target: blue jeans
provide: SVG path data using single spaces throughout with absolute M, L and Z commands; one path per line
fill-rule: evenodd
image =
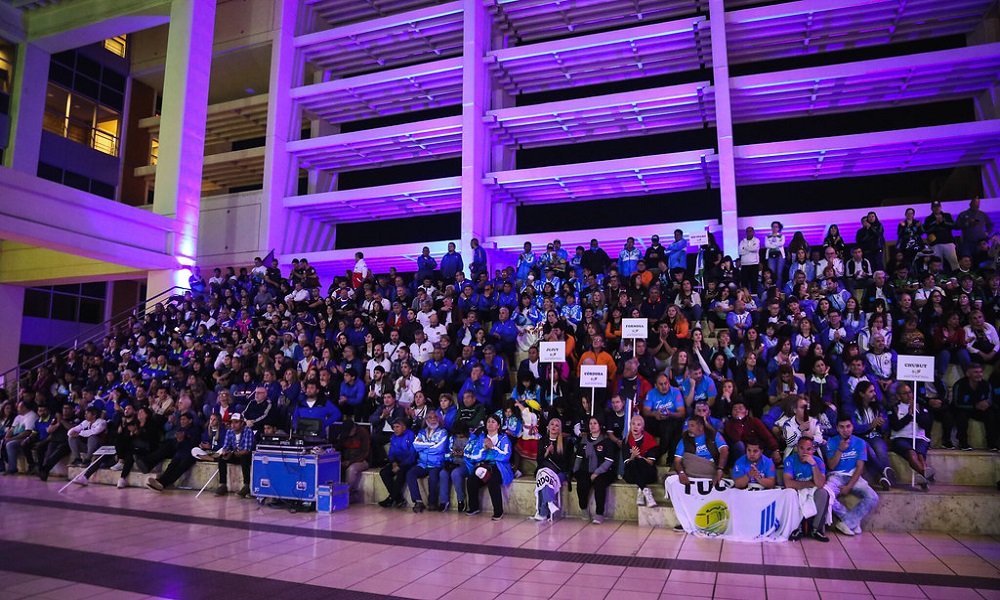
M 7 464 L 6 468 L 9 473 L 17 473 L 17 460 L 19 452 L 23 443 L 28 438 L 12 440 L 6 442 Z
M 464 463 L 451 471 L 448 477 L 444 477 L 440 478 L 440 497 L 446 501 L 451 497 L 447 488 L 449 480 L 453 485 L 455 489 L 457 501 L 461 503 L 465 501 L 466 493 L 465 480 L 469 475 Z
M 419 479 L 426 477 L 428 478 L 428 504 L 433 505 L 438 504 L 438 494 L 440 486 L 439 480 L 441 469 L 440 467 L 425 467 L 418 465 L 411 468 L 406 475 L 406 482 L 409 490 L 411 501 L 416 502 L 421 501 L 421 497 L 418 484 Z
M 866 469 L 869 475 L 874 481 L 878 481 L 883 475 L 884 469 L 890 466 L 888 452 L 888 446 L 884 438 L 879 437 L 867 438 L 865 440 L 868 446 L 869 454 L 866 463 Z
M 768 258 L 767 261 L 768 268 L 774 273 L 774 278 L 775 284 L 780 288 L 784 281 L 786 260 L 783 256 L 779 258 Z
M 966 348 L 960 348 L 953 351 L 943 350 L 938 353 L 935 365 L 939 375 L 943 375 L 947 369 L 948 365 L 953 362 L 959 365 L 964 374 L 971 362 L 970 354 Z
M 878 504 L 879 498 L 877 494 L 864 479 L 860 477 L 849 493 L 860 499 L 853 509 L 849 510 L 842 504 L 839 497 L 842 488 L 851 478 L 851 474 L 832 473 L 827 476 L 826 488 L 831 496 L 833 513 L 851 529 L 858 527 L 862 519 Z

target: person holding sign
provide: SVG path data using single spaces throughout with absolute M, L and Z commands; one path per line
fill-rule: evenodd
M 656 380 L 655 389 L 649 391 L 643 404 L 641 412 L 646 421 L 646 430 L 658 438 L 661 455 L 667 454 L 668 464 L 674 460 L 674 449 L 681 434 L 686 413 L 685 402 L 680 390 L 671 386 L 669 376 L 660 373 Z
M 930 446 L 929 432 L 933 424 L 933 417 L 926 407 L 919 405 L 914 406 L 912 389 L 909 383 L 899 382 L 896 395 L 898 405 L 889 413 L 890 439 L 892 450 L 904 458 L 916 474 L 915 483 L 927 492 L 927 483 L 934 479 L 934 469 L 927 465 L 927 453 Z M 912 421 L 916 418 L 916 428 Z

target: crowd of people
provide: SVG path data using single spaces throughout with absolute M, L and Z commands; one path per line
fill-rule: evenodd
M 216 269 L 207 282 L 195 267 L 188 291 L 117 324 L 103 340 L 70 351 L 28 373 L 17 398 L 0 403 L 0 425 L 5 473 L 15 475 L 22 454 L 30 473 L 44 479 L 60 460 L 89 465 L 99 446 L 114 445 L 117 454 L 91 466 L 119 471 L 121 488 L 133 468 L 151 474 L 168 457 L 171 463 L 146 484 L 156 492 L 172 486 L 198 460 L 219 464 L 219 494 L 228 493 L 228 464 L 242 466 L 241 497 L 249 496 L 251 454 L 259 436 L 297 431 L 301 418 L 342 424 L 333 437 L 355 502 L 362 472 L 377 467 L 388 492 L 383 507 L 405 507 L 407 488 L 414 512 L 451 510 L 452 488 L 460 511 L 478 514 L 482 488 L 489 490 L 495 520 L 503 517 L 502 487 L 524 474 L 537 476 L 537 520 L 558 516 L 561 486 L 574 482 L 581 510 L 596 523 L 603 521 L 608 487 L 619 477 L 637 486 L 637 503 L 653 507 L 657 465 L 670 466 L 684 479 L 731 477 L 737 487 L 815 486 L 817 506 L 828 495 L 841 532 L 851 536 L 878 497 L 865 481 L 887 489 L 896 482 L 888 453 L 903 455 L 925 489 L 934 476 L 926 460 L 933 421 L 942 423 L 941 447 L 969 449 L 969 420 L 984 423 L 988 449 L 1000 447 L 999 370 L 1000 238 L 976 199 L 955 220 L 935 202 L 924 220 L 908 209 L 891 246 L 876 211 L 865 216 L 852 244 L 832 224 L 819 247 L 774 222 L 765 236 L 748 227 L 735 256 L 724 255 L 711 233 L 707 245 L 691 250 L 681 229 L 666 246 L 655 235 L 645 250 L 630 237 L 614 259 L 595 240 L 569 254 L 557 238 L 539 252 L 526 242 L 514 265 L 489 265 L 486 251 L 472 239 L 469 267 L 453 243 L 439 260 L 426 249 L 416 263 L 374 275 L 359 252 L 353 272 L 325 287 L 307 260 L 293 260 L 289 271 L 258 258 L 251 267 Z M 897 354 L 936 356 L 936 381 L 912 386 L 896 379 Z M 579 388 L 581 365 L 606 365 L 609 385 L 593 392 Z M 565 362 L 540 363 L 540 341 L 565 341 Z M 648 320 L 648 339 L 622 339 L 622 321 L 633 317 Z M 848 492 L 863 498 L 851 511 L 837 499 Z M 428 478 L 426 504 L 418 483 Z M 821 525 L 806 533 L 824 538 Z M 948 375 L 952 363 L 962 376 Z

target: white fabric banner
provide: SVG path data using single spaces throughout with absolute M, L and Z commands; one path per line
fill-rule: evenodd
M 802 517 L 797 494 L 794 490 L 780 489 L 748 491 L 732 488 L 732 480 L 723 480 L 716 486 L 708 479 L 694 479 L 687 485 L 680 483 L 678 475 L 672 475 L 665 480 L 666 491 L 678 519 L 686 532 L 701 537 L 712 537 L 744 542 L 767 541 L 771 542 L 784 541 L 800 524 Z

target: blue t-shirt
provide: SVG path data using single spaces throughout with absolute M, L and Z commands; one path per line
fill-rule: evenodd
M 793 474 L 794 481 L 813 481 L 813 474 L 811 465 L 801 462 L 799 458 L 798 453 L 793 451 L 784 461 L 784 472 Z M 821 473 L 825 474 L 826 470 L 822 460 L 817 457 L 814 459 Z
M 711 453 L 708 449 L 705 439 L 705 434 L 695 437 L 695 452 L 697 456 L 710 460 L 714 460 Z M 716 432 L 715 437 L 715 443 L 718 448 L 727 447 L 726 443 L 720 434 Z M 678 444 L 675 453 L 678 456 L 682 456 L 685 452 L 683 438 Z
M 675 412 L 679 407 L 684 406 L 684 399 L 679 390 L 675 387 L 671 387 L 667 394 L 662 394 L 655 388 L 649 391 L 644 402 L 645 407 L 651 411 L 656 412 Z
M 867 445 L 861 438 L 852 435 L 849 440 L 849 448 L 841 453 L 840 461 L 833 470 L 837 472 L 851 473 L 855 470 L 856 465 L 859 460 L 867 460 Z M 837 451 L 841 442 L 841 438 L 839 436 L 830 440 L 826 452 L 826 459 L 831 458 Z
M 735 479 L 749 475 L 752 464 L 744 454 L 736 462 L 732 471 L 732 478 Z M 766 478 L 775 477 L 776 473 L 774 462 L 769 458 L 762 455 L 758 462 L 756 463 L 758 471 Z M 751 476 L 750 483 L 761 483 Z

